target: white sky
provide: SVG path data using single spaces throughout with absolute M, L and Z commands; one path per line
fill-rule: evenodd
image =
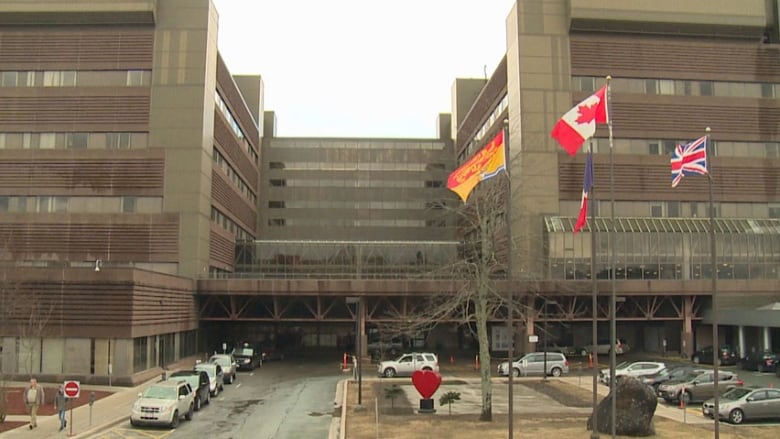
M 276 111 L 277 135 L 283 137 L 371 137 L 430 138 L 436 136 L 436 121 L 438 114 L 451 112 L 451 87 L 455 78 L 482 78 L 491 75 L 506 51 L 505 21 L 515 0 L 213 0 L 219 14 L 219 50 L 232 74 L 261 74 L 265 85 L 265 109 Z

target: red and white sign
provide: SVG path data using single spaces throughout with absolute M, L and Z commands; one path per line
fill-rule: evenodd
M 63 387 L 64 385 L 64 395 L 69 398 L 78 398 L 80 395 L 80 385 L 79 381 L 65 381 Z

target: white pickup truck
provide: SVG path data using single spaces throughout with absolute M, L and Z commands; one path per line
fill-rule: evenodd
M 383 361 L 379 363 L 377 369 L 378 375 L 390 378 L 403 375 L 408 376 L 412 375 L 415 371 L 422 370 L 439 371 L 438 358 L 436 354 L 430 353 L 406 353 L 394 360 Z

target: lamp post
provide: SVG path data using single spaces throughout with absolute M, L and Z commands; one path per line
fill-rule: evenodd
M 547 381 L 547 361 L 548 339 L 549 335 L 548 330 L 548 305 L 551 304 L 555 305 L 558 303 L 555 301 L 550 301 L 545 298 L 544 305 L 544 350 L 543 357 L 544 361 L 543 372 L 543 381 Z

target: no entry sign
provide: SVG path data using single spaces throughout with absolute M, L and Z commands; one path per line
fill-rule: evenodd
M 80 394 L 80 385 L 79 381 L 64 381 L 64 393 L 66 397 L 71 398 L 78 398 Z

